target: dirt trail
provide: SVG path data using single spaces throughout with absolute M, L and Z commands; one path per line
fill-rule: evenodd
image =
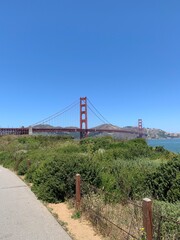
M 63 222 L 71 235 L 75 240 L 100 240 L 104 239 L 103 237 L 96 233 L 91 224 L 86 220 L 82 217 L 78 219 L 76 219 L 72 218 L 73 215 L 75 210 L 73 209 L 69 209 L 67 204 L 65 203 L 61 203 L 57 204 L 48 204 L 48 207 L 51 208 L 53 213 L 57 214 L 60 221 Z

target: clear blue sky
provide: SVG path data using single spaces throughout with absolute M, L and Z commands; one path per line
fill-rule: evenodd
M 125 1 L 117 0 L 93 0 L 89 1 L 79 0 L 33 0 L 29 1 L 19 0 L 0 1 L 0 81 L 1 85 L 0 104 L 0 127 L 6 127 L 10 126 L 17 127 L 22 125 L 27 126 L 44 118 L 63 108 L 82 96 L 87 96 L 104 116 L 112 123 L 120 126 L 135 125 L 138 118 L 142 118 L 145 127 L 161 128 L 167 131 L 175 131 L 180 132 L 180 0 L 129 0 Z

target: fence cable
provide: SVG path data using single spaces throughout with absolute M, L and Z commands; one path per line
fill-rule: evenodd
M 135 239 L 139 240 L 138 239 L 138 238 L 133 235 L 122 228 L 110 220 L 100 214 L 97 214 L 92 208 L 88 207 L 88 210 L 92 211 L 96 216 L 101 218 L 105 220 L 120 230 L 124 232 Z
M 154 213 L 154 216 L 161 219 L 162 221 L 164 219 L 168 221 L 168 222 L 172 222 L 176 224 L 180 225 L 180 221 L 177 221 L 172 218 L 164 216 L 165 215 L 160 215 L 156 213 Z

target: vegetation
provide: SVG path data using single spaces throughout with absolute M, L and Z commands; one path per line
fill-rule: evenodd
M 56 137 L 44 136 L 23 136 L 19 137 L 13 136 L 4 136 L 0 138 L 0 164 L 16 171 L 20 175 L 25 175 L 26 180 L 32 183 L 32 188 L 39 198 L 48 202 L 58 202 L 74 196 L 75 186 L 75 174 L 80 172 L 83 183 L 83 195 L 91 192 L 95 194 L 100 191 L 104 203 L 116 203 L 121 201 L 125 202 L 130 199 L 133 200 L 138 200 L 148 196 L 165 202 L 169 204 L 167 209 L 171 209 L 171 215 L 177 217 L 180 195 L 180 156 L 166 150 L 162 147 L 151 148 L 144 139 L 137 139 L 125 141 L 116 140 L 110 137 L 94 138 L 88 138 L 80 141 L 76 141 L 69 137 L 63 136 Z
M 93 185 L 96 188 L 103 189 L 104 193 L 109 193 L 105 196 L 107 201 L 115 201 L 118 199 L 136 199 L 151 195 L 158 199 L 173 202 L 177 201 L 180 196 L 179 186 L 180 176 L 180 161 L 177 156 L 161 147 L 152 148 L 147 145 L 145 139 L 137 139 L 126 141 L 115 140 L 110 137 L 94 138 L 87 138 L 80 141 L 75 141 L 71 138 L 63 136 L 59 137 L 35 136 L 24 136 L 20 137 L 10 136 L 0 137 L 0 164 L 15 170 L 21 175 L 26 175 L 26 179 L 33 184 L 33 190 L 37 193 L 38 197 L 44 200 L 53 202 L 62 201 L 66 198 L 72 197 L 74 193 L 74 177 L 76 173 L 80 173 L 84 182 L 84 191 L 87 191 L 87 186 Z
M 180 200 L 180 158 L 177 157 L 165 164 L 159 166 L 153 173 L 148 175 L 147 178 L 147 184 L 149 188 L 151 191 L 153 197 L 157 199 L 171 202 L 175 202 L 179 200 Z

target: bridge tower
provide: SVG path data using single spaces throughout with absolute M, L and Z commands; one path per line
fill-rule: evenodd
M 88 124 L 87 109 L 87 97 L 83 97 L 81 98 L 80 99 L 80 128 L 81 130 L 80 135 L 80 139 L 84 138 L 88 136 L 88 130 L 87 132 L 88 126 L 87 122 Z
M 138 126 L 139 138 L 142 138 L 143 134 L 142 121 L 142 119 L 138 119 Z

